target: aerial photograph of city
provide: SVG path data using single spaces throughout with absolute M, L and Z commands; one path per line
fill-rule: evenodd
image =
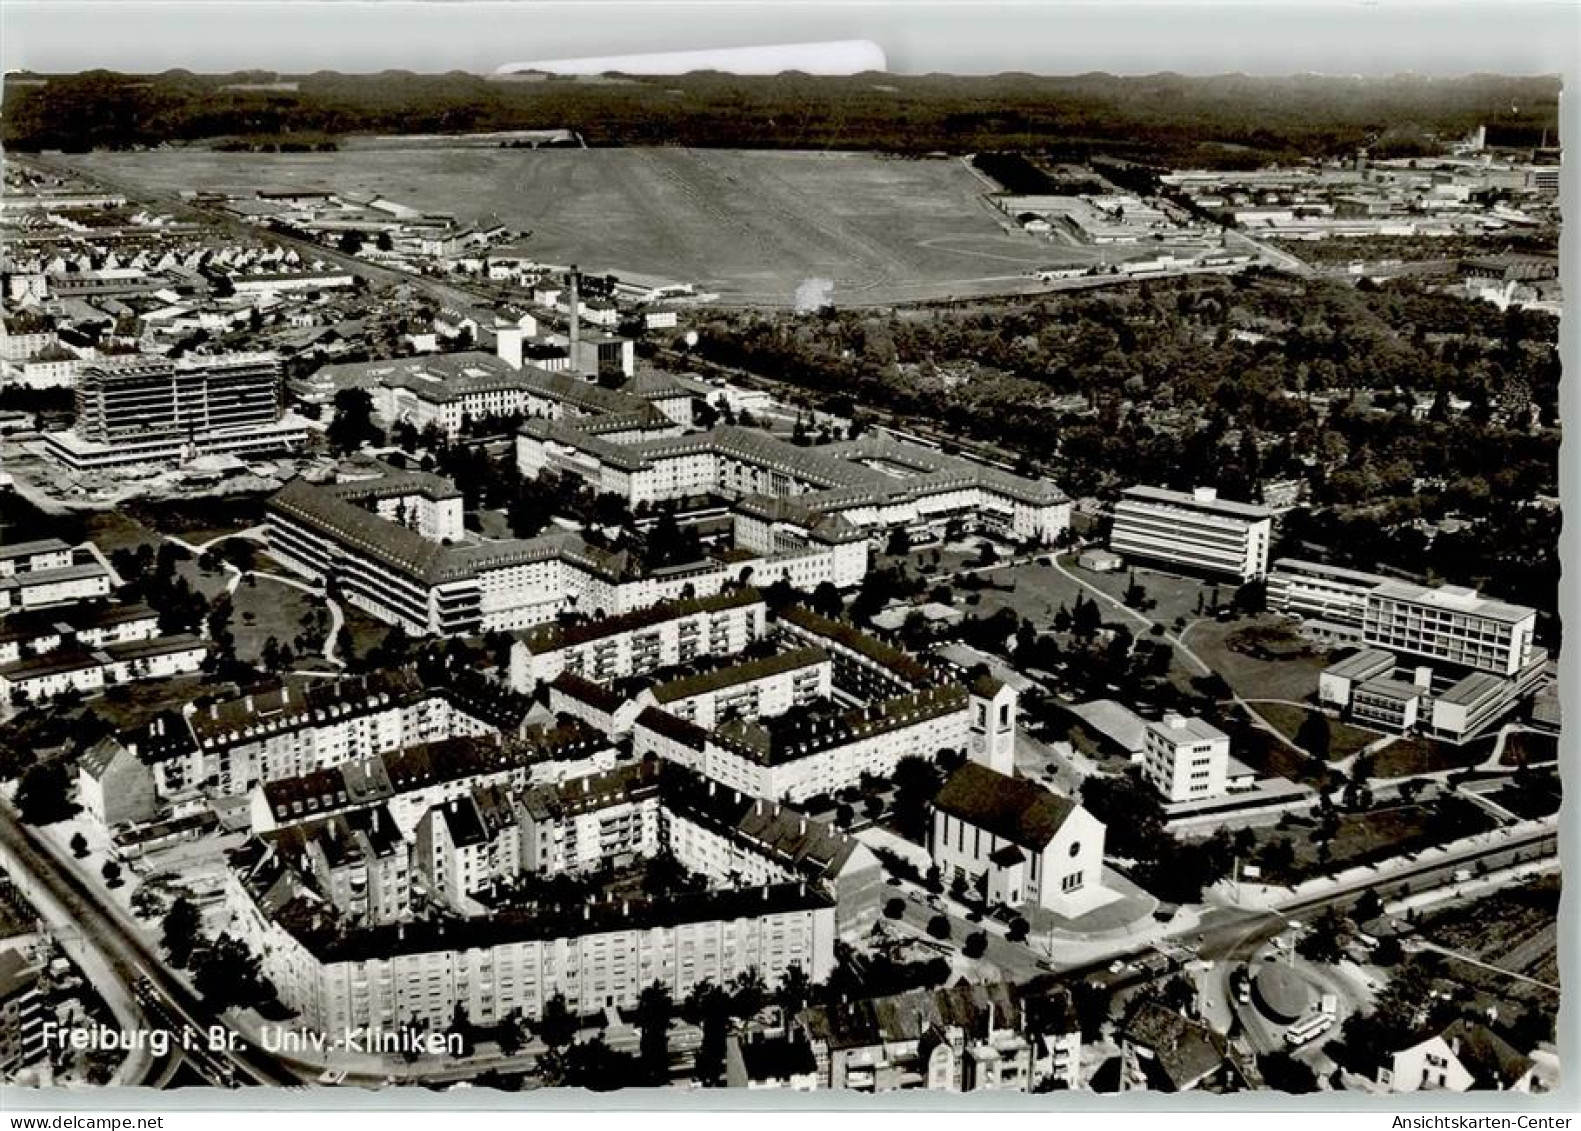
M 526 64 L 485 72 L 6 70 L 0 248 L 0 1075 L 11 1098 L 63 1089 L 453 1091 L 778 1089 L 778 1093 L 1336 1093 L 1360 1105 L 1428 1092 L 1546 1095 L 1561 1089 L 1560 326 L 1560 76 L 921 74 L 562 73 Z

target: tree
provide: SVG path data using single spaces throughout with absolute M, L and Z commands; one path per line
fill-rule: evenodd
M 200 910 L 189 898 L 183 896 L 177 898 L 165 915 L 161 927 L 161 944 L 173 966 L 186 969 L 199 939 L 202 922 Z
M 579 1019 L 570 1012 L 567 1001 L 562 991 L 557 993 L 546 1002 L 543 1014 L 535 1026 L 538 1037 L 552 1050 L 562 1050 L 574 1042 L 580 1027 Z
M 1095 601 L 1079 595 L 1071 615 L 1071 631 L 1077 638 L 1089 640 L 1095 637 L 1101 624 L 1101 613 Z
M 23 821 L 36 826 L 48 825 L 70 818 L 78 809 L 69 799 L 69 780 L 64 766 L 59 760 L 33 764 L 23 775 L 15 795 L 15 804 Z
M 704 981 L 695 987 L 688 998 L 683 1012 L 687 1019 L 702 1028 L 702 1037 L 694 1063 L 695 1078 L 705 1086 L 717 1086 L 724 1074 L 726 1042 L 729 1030 L 730 995 L 710 981 Z
M 208 1006 L 216 1012 L 221 1012 L 233 1006 L 246 1006 L 259 1003 L 266 995 L 259 960 L 243 942 L 224 933 L 213 944 L 197 953 L 193 966 L 193 984 Z
M 122 882 L 122 866 L 114 860 L 106 860 L 102 866 L 101 873 L 108 887 L 113 888 L 121 886 Z
M 1331 744 L 1331 728 L 1329 719 L 1323 712 L 1316 710 L 1308 710 L 1294 735 L 1295 743 L 1308 753 L 1317 758 L 1326 760 L 1330 752 Z
M 1286 1051 L 1280 1050 L 1257 1056 L 1257 1066 L 1265 1084 L 1271 1089 L 1288 1093 L 1303 1094 L 1314 1092 L 1319 1088 L 1315 1071 L 1307 1063 L 1296 1058 Z
M 600 1033 L 590 1040 L 572 1046 L 565 1057 L 564 1083 L 568 1086 L 602 1092 L 615 1090 L 642 1083 L 640 1062 L 629 1054 L 611 1048 Z
M 337 242 L 338 249 L 344 254 L 355 256 L 363 249 L 363 237 L 358 231 L 348 230 L 342 233 Z
M 951 926 L 948 917 L 942 914 L 938 914 L 929 919 L 926 930 L 929 936 L 942 941 L 949 938 L 951 934 Z
M 527 1035 L 525 1023 L 519 1010 L 513 1010 L 498 1022 L 495 1030 L 496 1040 L 501 1053 L 509 1058 L 515 1056 L 525 1047 Z
M 89 849 L 88 842 L 80 831 L 73 834 L 70 843 L 70 848 L 74 856 L 79 859 L 83 858 L 88 855 Z
M 669 1032 L 675 1013 L 675 1006 L 669 989 L 661 982 L 657 980 L 640 993 L 636 1014 L 636 1019 L 640 1034 L 639 1059 L 645 1083 L 655 1086 L 667 1083 L 669 1078 Z
M 968 935 L 964 941 L 962 954 L 969 959 L 979 959 L 986 953 L 988 940 L 985 931 L 976 931 Z
M 1344 946 L 1355 930 L 1350 921 L 1335 908 L 1328 908 L 1314 921 L 1298 942 L 1296 948 L 1299 954 L 1311 961 L 1331 964 L 1339 962 L 1344 956 Z
M 464 1058 L 473 1056 L 476 1051 L 475 1039 L 476 1030 L 463 1004 L 458 1001 L 455 1005 L 452 1016 L 452 1020 L 447 1033 L 456 1037 L 460 1056 Z
M 794 963 L 787 967 L 774 991 L 774 1002 L 787 1014 L 794 1014 L 805 1008 L 812 991 L 812 983 L 799 963 Z
M 326 436 L 332 448 L 342 454 L 354 452 L 366 444 L 375 443 L 381 434 L 372 421 L 373 411 L 372 397 L 366 389 L 348 388 L 337 391 L 334 398 L 334 416 L 327 428 Z
M 893 920 L 901 919 L 904 915 L 905 901 L 900 897 L 893 897 L 886 901 L 883 908 L 883 913 L 886 918 Z
M 730 988 L 730 1011 L 732 1015 L 743 1020 L 751 1019 L 763 1008 L 768 998 L 767 987 L 760 972 L 755 966 L 735 976 Z
M 1368 888 L 1358 899 L 1354 907 L 1353 913 L 1355 921 L 1364 924 L 1382 915 L 1384 911 L 1384 904 L 1376 890 Z
M 839 590 L 831 582 L 823 581 L 815 588 L 808 601 L 809 606 L 820 615 L 830 619 L 839 618 L 844 610 L 844 602 Z

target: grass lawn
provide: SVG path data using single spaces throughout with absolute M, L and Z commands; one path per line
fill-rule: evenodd
M 1557 761 L 1559 749 L 1558 736 L 1527 731 L 1514 731 L 1507 737 L 1500 761 L 1504 765 L 1537 764 Z
M 1189 621 L 1203 616 L 1216 587 L 1220 603 L 1229 602 L 1237 587 L 1231 582 L 1216 583 L 1142 567 L 1109 573 L 1094 573 L 1079 567 L 1073 554 L 1060 559 L 1067 569 L 1101 591 L 1118 600 L 1122 600 L 1134 574 L 1137 582 L 1155 604 L 1143 613 L 1152 620 L 1172 626 L 1178 617 Z
M 1018 617 L 1029 619 L 1042 630 L 1046 630 L 1059 607 L 1072 608 L 1082 589 L 1052 567 L 1032 562 L 981 574 L 982 579 L 996 586 L 1013 586 L 1012 590 L 984 589 L 974 611 L 989 617 L 1003 608 L 1011 608 Z M 957 583 L 954 587 L 957 601 L 962 601 L 968 591 Z M 1110 609 L 1103 609 L 1105 621 L 1122 619 Z
M 145 680 L 116 685 L 91 702 L 92 709 L 119 729 L 132 729 L 164 710 L 179 710 L 199 696 L 229 689 L 229 685 L 217 688 L 211 676 L 199 673 L 165 680 Z
M 173 535 L 193 544 L 201 544 L 226 534 L 233 534 L 257 525 L 263 520 L 266 495 L 233 494 L 222 497 L 207 497 L 177 500 L 138 500 L 128 504 L 125 511 L 144 525 L 163 534 Z
M 83 518 L 84 537 L 94 542 L 107 559 L 116 550 L 125 548 L 135 551 L 140 545 L 149 545 L 156 553 L 162 542 L 158 534 L 127 514 L 117 510 L 94 511 Z
M 1338 761 L 1355 753 L 1380 737 L 1379 733 L 1361 729 L 1338 720 L 1329 719 L 1330 744 L 1325 758 L 1329 761 Z M 1258 714 L 1283 734 L 1294 741 L 1305 719 L 1316 712 L 1282 703 L 1258 703 L 1253 706 Z
M 1228 682 L 1236 693 L 1247 699 L 1280 699 L 1305 702 L 1315 694 L 1319 674 L 1329 663 L 1327 657 L 1315 650 L 1293 650 L 1283 659 L 1262 659 L 1231 647 L 1235 635 L 1249 628 L 1264 630 L 1270 634 L 1289 627 L 1287 621 L 1275 615 L 1266 614 L 1258 617 L 1226 622 L 1210 621 L 1197 624 L 1188 630 L 1185 643 Z
M 1249 723 L 1223 727 L 1231 737 L 1231 753 L 1233 757 L 1263 774 L 1281 777 L 1321 788 L 1328 771 L 1319 773 L 1313 760 L 1293 750 L 1275 737 Z
M 1487 736 L 1459 746 L 1414 736 L 1404 736 L 1377 753 L 1374 776 L 1380 778 L 1396 778 L 1478 765 L 1489 757 L 1495 737 Z
M 983 204 L 983 182 L 956 159 L 898 160 L 879 154 L 822 151 L 771 151 L 645 147 L 541 150 L 459 149 L 392 150 L 349 147 L 334 153 L 255 155 L 194 148 L 143 153 L 73 155 L 79 166 L 156 190 L 215 189 L 252 196 L 259 188 L 290 187 L 373 192 L 419 209 L 450 211 L 466 223 L 492 217 L 513 228 L 531 231 L 528 254 L 548 262 L 578 262 L 591 271 L 690 281 L 751 305 L 793 306 L 797 286 L 807 278 L 831 278 L 837 294 L 876 304 L 1025 291 L 1024 271 L 1058 261 L 1081 264 L 1153 254 L 1148 248 L 1095 249 L 1041 239 L 1020 230 Z
M 325 631 L 329 622 L 328 613 L 321 601 L 295 587 L 264 577 L 250 585 L 246 580 L 238 585 L 233 597 L 234 611 L 231 623 L 237 659 L 244 663 L 256 664 L 268 639 L 273 636 L 280 645 L 291 647 L 298 657 L 312 659 L 321 657 Z M 303 625 L 303 617 L 311 617 L 315 623 L 309 628 Z
M 1301 818 L 1287 826 L 1257 829 L 1258 845 L 1281 839 L 1289 839 L 1296 853 L 1293 871 L 1282 878 L 1292 883 L 1320 874 L 1331 873 L 1469 836 L 1492 828 L 1496 821 L 1480 807 L 1464 802 L 1455 806 L 1453 819 L 1447 819 L 1436 811 L 1444 802 L 1437 801 L 1427 805 L 1402 805 L 1343 815 L 1326 863 L 1322 858 L 1315 834 L 1316 818 Z
M 372 648 L 382 643 L 390 631 L 390 627 L 358 608 L 343 600 L 341 606 L 352 640 L 352 648 L 356 655 L 363 656 Z

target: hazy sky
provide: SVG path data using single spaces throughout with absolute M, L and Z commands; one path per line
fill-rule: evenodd
M 728 0 L 592 2 L 577 3 L 357 0 L 5 0 L 0 5 L 0 61 L 6 69 L 69 71 L 98 67 L 147 73 L 177 67 L 203 72 L 258 68 L 284 71 L 409 69 L 490 71 L 507 61 L 824 40 L 869 38 L 883 46 L 892 71 L 980 73 L 1013 70 L 1065 75 L 1084 71 L 1283 74 L 1300 71 L 1376 75 L 1410 70 L 1435 75 L 1495 72 L 1522 74 L 1571 72 L 1581 40 L 1581 6 L 1571 0 L 1540 3 L 1382 0 L 1367 3 L 1261 2 L 1217 3 L 1042 0 L 1016 3 L 735 3 Z

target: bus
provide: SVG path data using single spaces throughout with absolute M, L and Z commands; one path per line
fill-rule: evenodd
M 1292 1048 L 1307 1044 L 1331 1028 L 1334 1022 L 1334 1017 L 1319 1013 L 1307 1017 L 1290 1026 L 1285 1035 L 1285 1042 Z

